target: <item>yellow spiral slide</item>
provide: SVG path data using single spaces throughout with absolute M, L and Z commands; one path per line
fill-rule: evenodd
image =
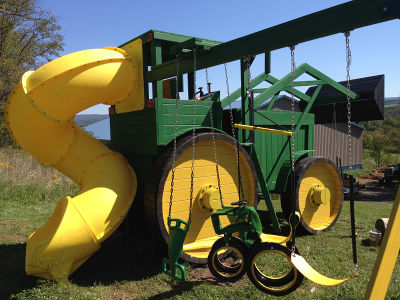
M 21 147 L 30 153 L 43 165 L 52 166 L 66 175 L 79 184 L 81 193 L 74 197 L 66 197 L 60 200 L 50 220 L 28 238 L 26 252 L 26 273 L 48 279 L 65 280 L 96 251 L 100 248 L 100 244 L 112 234 L 124 219 L 136 194 L 137 182 L 135 173 L 123 156 L 110 150 L 100 142 L 76 126 L 73 120 L 75 114 L 95 104 L 102 103 L 110 105 L 117 104 L 119 108 L 134 110 L 141 109 L 145 103 L 139 103 L 137 94 L 141 92 L 142 61 L 129 55 L 123 49 L 111 48 L 86 50 L 66 55 L 48 63 L 33 72 L 25 73 L 20 82 L 14 89 L 8 99 L 5 113 L 9 132 Z M 141 56 L 141 40 L 138 48 Z

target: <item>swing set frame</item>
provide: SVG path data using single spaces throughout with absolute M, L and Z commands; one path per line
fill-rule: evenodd
M 159 155 L 171 141 L 171 134 L 165 126 L 166 121 L 161 117 L 176 100 L 168 96 L 163 86 L 163 81 L 176 75 L 176 53 L 182 52 L 179 62 L 180 68 L 177 90 L 183 91 L 183 74 L 188 74 L 188 100 L 195 97 L 193 56 L 190 49 L 197 48 L 197 70 L 207 68 L 236 60 L 240 60 L 241 78 L 241 88 L 231 94 L 230 102 L 242 97 L 242 108 L 235 111 L 237 120 L 241 120 L 242 125 L 265 127 L 278 130 L 277 124 L 288 129 L 287 112 L 273 112 L 273 118 L 265 118 L 250 107 L 256 107 L 267 99 L 272 98 L 266 110 L 271 111 L 279 93 L 291 91 L 292 73 L 279 80 L 271 75 L 271 51 L 319 38 L 395 19 L 400 17 L 400 2 L 395 0 L 355 0 L 300 18 L 224 43 L 178 35 L 152 30 L 121 46 L 128 49 L 134 40 L 141 39 L 143 43 L 144 100 L 146 105 L 144 110 L 131 113 L 137 115 L 140 122 L 158 120 L 153 124 L 149 123 L 149 130 L 145 134 L 153 140 L 143 145 L 143 135 L 137 140 L 141 140 L 141 149 L 132 151 L 131 145 L 124 142 L 125 136 L 116 133 L 126 126 L 126 118 L 111 113 L 111 146 L 121 152 L 144 158 L 140 160 L 129 160 L 141 178 L 148 178 L 148 167 L 154 156 Z M 284 146 L 273 160 L 273 165 L 268 169 L 261 165 L 259 156 L 260 150 L 255 147 L 254 141 L 255 131 L 242 128 L 238 131 L 238 138 L 241 145 L 246 147 L 252 158 L 260 185 L 261 193 L 267 204 L 269 217 L 276 232 L 281 231 L 271 202 L 270 191 L 284 192 L 290 172 L 290 165 L 287 159 L 289 151 L 289 137 L 285 139 Z M 348 89 L 307 64 L 303 64 L 295 70 L 295 79 L 304 74 L 310 75 L 314 80 L 293 82 L 294 86 L 317 86 L 311 96 L 295 89 L 292 94 L 306 103 L 306 107 L 303 112 L 294 114 L 295 127 L 294 134 L 299 135 L 302 129 L 307 131 L 308 139 L 294 154 L 294 161 L 303 156 L 311 156 L 313 149 L 313 115 L 309 113 L 311 109 L 319 104 L 327 104 L 317 97 L 324 85 L 328 85 L 343 95 L 347 95 Z M 206 130 L 210 129 L 208 110 L 211 104 L 215 117 L 215 131 L 224 132 L 223 115 L 222 109 L 228 104 L 228 99 L 219 100 L 219 93 L 213 93 L 198 105 L 198 117 L 193 125 Z M 249 64 L 245 57 L 265 54 L 265 72 L 249 81 Z M 193 107 L 185 100 L 178 100 L 182 112 L 192 113 Z M 184 135 L 192 130 L 192 123 L 180 128 L 178 135 Z M 265 81 L 272 85 L 266 89 L 257 89 L 258 85 Z M 247 92 L 249 88 L 258 94 L 252 102 Z M 152 88 L 153 99 L 149 98 L 148 83 L 153 83 Z M 342 103 L 346 98 L 332 100 L 328 103 Z M 351 91 L 349 97 L 354 100 L 358 95 Z M 314 24 L 325 24 L 318 27 Z M 295 27 L 296 31 L 290 30 Z

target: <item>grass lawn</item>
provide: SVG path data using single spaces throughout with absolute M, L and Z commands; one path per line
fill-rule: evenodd
M 234 283 L 217 283 L 205 267 L 192 267 L 187 265 L 189 281 L 181 284 L 172 281 L 165 275 L 160 273 L 160 255 L 153 243 L 134 240 L 134 246 L 127 243 L 122 232 L 116 232 L 110 239 L 103 243 L 103 247 L 96 253 L 71 276 L 68 282 L 58 283 L 25 275 L 24 268 L 25 245 L 28 235 L 48 220 L 59 198 L 68 194 L 73 195 L 78 191 L 76 185 L 54 171 L 40 167 L 24 153 L 11 154 L 6 151 L 0 150 L 0 163 L 9 162 L 0 167 L 0 299 L 170 299 L 276 299 L 257 290 L 246 277 Z M 376 202 L 356 201 L 357 242 L 360 276 L 340 286 L 334 287 L 317 286 L 306 279 L 296 291 L 283 298 L 288 299 L 362 299 L 377 255 L 378 247 L 364 245 L 377 218 L 388 217 L 392 206 L 392 202 Z M 295 239 L 300 252 L 313 267 L 325 275 L 337 278 L 343 278 L 351 275 L 353 269 L 350 231 L 349 202 L 345 201 L 340 219 L 331 231 L 318 236 L 304 235 Z M 400 268 L 398 259 L 387 294 L 387 299 L 400 299 Z M 278 200 L 274 200 L 274 204 L 279 206 Z M 142 245 L 141 251 L 135 245 Z

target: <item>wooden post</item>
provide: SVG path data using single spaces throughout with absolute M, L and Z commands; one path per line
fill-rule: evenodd
M 387 290 L 393 271 L 400 248 L 400 187 L 399 187 L 390 216 L 388 225 L 380 248 L 378 254 L 364 298 L 366 300 L 373 300 L 384 299 L 386 294 Z

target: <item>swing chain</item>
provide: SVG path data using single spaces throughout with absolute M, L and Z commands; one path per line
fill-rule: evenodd
M 236 136 L 235 131 L 233 113 L 231 100 L 230 95 L 229 81 L 228 76 L 227 66 L 224 62 L 225 77 L 227 92 L 228 101 L 229 105 L 230 119 L 232 132 L 232 136 L 234 141 L 234 146 L 237 165 L 238 170 L 239 190 L 239 201 L 244 200 L 244 194 L 243 189 L 241 189 L 242 184 L 241 179 L 240 169 L 239 152 L 239 143 Z
M 290 46 L 291 56 L 291 74 L 292 78 L 291 83 L 291 129 L 292 133 L 291 140 L 291 166 L 292 172 L 294 172 L 295 156 L 295 138 L 294 134 L 295 128 L 295 109 L 294 92 L 294 88 L 295 72 L 296 68 L 295 61 L 295 45 L 291 45 L 293 46 Z
M 346 87 L 348 91 L 347 92 L 347 115 L 348 137 L 348 141 L 347 145 L 348 151 L 348 161 L 349 165 L 350 175 L 352 175 L 352 146 L 351 125 L 351 114 L 350 93 L 350 70 L 352 57 L 351 55 L 350 42 L 349 38 L 350 34 L 350 31 L 346 31 L 344 34 L 346 39 L 346 73 L 347 85 Z
M 172 206 L 173 198 L 173 189 L 174 185 L 175 169 L 176 160 L 177 140 L 177 136 L 178 114 L 178 106 L 179 90 L 179 86 L 178 82 L 179 78 L 179 53 L 177 53 L 176 56 L 176 82 L 175 89 L 176 87 L 175 102 L 175 113 L 174 134 L 174 140 L 173 147 L 172 162 L 171 181 L 170 194 L 169 211 L 168 216 L 170 219 L 171 215 Z
M 294 196 L 295 187 L 294 183 L 295 177 L 295 138 L 294 134 L 295 130 L 295 112 L 294 89 L 294 84 L 296 67 L 295 62 L 295 45 L 290 46 L 291 58 L 291 126 L 292 136 L 290 137 L 291 141 L 291 159 L 292 181 L 291 187 L 293 198 Z M 291 225 L 292 235 L 292 243 L 291 250 L 292 256 L 295 252 L 295 233 L 296 227 L 295 222 L 293 218 L 295 218 L 295 213 L 296 211 L 295 206 L 293 206 L 293 210 L 291 216 L 292 218 L 288 218 Z M 295 201 L 292 199 L 294 205 Z
M 213 109 L 213 102 L 214 101 L 210 100 L 210 121 L 212 136 L 213 150 L 216 168 L 218 187 L 220 199 L 221 207 L 222 208 L 224 207 L 223 203 L 221 187 L 220 178 L 219 167 L 218 162 L 216 145 L 215 138 L 214 126 Z M 207 86 L 210 86 L 209 83 L 208 69 L 206 67 L 205 72 Z
M 192 96 L 194 96 L 193 107 L 193 118 L 192 139 L 192 154 L 191 175 L 190 196 L 189 218 L 188 220 L 189 224 L 191 222 L 192 212 L 193 197 L 194 185 L 194 169 L 195 153 L 196 129 L 196 102 L 195 95 Z M 197 56 L 197 50 L 195 46 L 193 49 L 193 90 L 195 93 L 196 89 L 196 78 Z
M 354 209 L 353 188 L 354 188 L 353 184 L 352 167 L 352 150 L 351 121 L 351 108 L 350 87 L 351 89 L 350 80 L 350 70 L 352 58 L 350 46 L 350 41 L 349 39 L 350 35 L 350 31 L 344 32 L 346 45 L 346 75 L 347 83 L 346 87 L 348 91 L 347 92 L 347 115 L 348 137 L 347 149 L 348 153 L 348 159 L 350 174 L 350 181 L 351 179 L 350 187 L 351 191 L 350 192 L 350 208 L 351 212 L 352 232 L 352 242 L 353 252 L 354 270 L 355 274 L 359 274 L 358 268 L 355 237 L 355 230 Z
M 247 92 L 249 100 L 252 97 L 251 80 L 250 62 L 251 57 L 249 56 L 248 55 L 246 59 L 247 65 L 247 72 L 248 76 L 246 77 L 248 77 L 247 84 L 248 82 L 247 87 Z M 250 100 L 249 102 L 249 106 L 250 104 Z

